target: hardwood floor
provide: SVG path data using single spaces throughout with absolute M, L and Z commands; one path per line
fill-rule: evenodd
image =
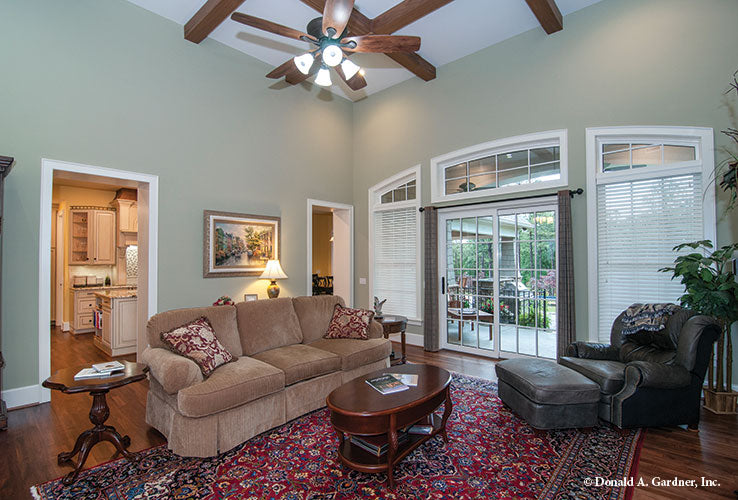
M 634 499 L 670 498 L 691 499 L 737 498 L 733 491 L 738 488 L 738 418 L 734 416 L 717 416 L 703 410 L 700 432 L 691 432 L 678 428 L 648 429 L 636 478 L 642 478 L 649 486 L 636 489 Z M 32 485 L 62 476 L 70 470 L 69 466 L 59 467 L 56 462 L 56 454 L 71 449 L 78 434 L 91 426 L 87 417 L 92 399 L 87 395 L 67 395 L 52 390 L 52 403 L 10 411 L 8 431 L 0 432 L 0 499 L 30 498 L 29 489 Z M 108 423 L 131 437 L 131 450 L 135 451 L 164 443 L 164 438 L 144 422 L 147 382 L 143 381 L 114 390 L 107 396 L 111 414 Z M 471 376 L 495 380 L 494 362 L 486 358 L 446 351 L 428 353 L 417 347 L 407 346 L 408 361 L 431 364 Z M 61 367 L 112 359 L 94 347 L 91 335 L 75 336 L 55 329 L 52 334 L 52 371 Z M 721 486 L 712 488 L 660 487 L 650 485 L 653 478 L 670 479 L 700 479 L 704 477 L 718 481 Z M 86 465 L 90 467 L 114 458 L 114 447 L 107 442 L 93 448 Z M 132 355 L 117 359 L 133 359 Z

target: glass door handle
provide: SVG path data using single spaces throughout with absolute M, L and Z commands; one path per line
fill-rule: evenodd
M 441 293 L 445 295 L 445 277 L 442 277 L 441 280 Z

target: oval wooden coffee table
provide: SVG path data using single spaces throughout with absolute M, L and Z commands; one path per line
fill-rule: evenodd
M 331 413 L 331 422 L 339 437 L 338 455 L 342 463 L 355 470 L 373 473 L 386 471 L 390 488 L 394 487 L 393 467 L 419 446 L 440 432 L 447 443 L 446 423 L 452 411 L 450 391 L 451 374 L 446 370 L 435 366 L 418 364 L 406 364 L 383 369 L 351 380 L 330 393 L 327 399 L 327 405 Z M 402 392 L 383 395 L 367 384 L 365 380 L 386 373 L 418 374 L 418 385 Z M 346 435 L 367 436 L 387 436 L 388 451 L 379 457 L 350 442 Z M 416 423 L 431 424 L 433 429 L 430 435 L 410 434 L 405 442 L 398 443 L 398 431 Z M 444 404 L 444 412 L 441 418 L 433 412 Z
M 84 368 L 89 368 L 89 365 L 80 366 L 58 370 L 42 383 L 43 387 L 56 390 L 69 394 L 89 392 L 93 398 L 92 406 L 89 415 L 90 420 L 94 427 L 80 434 L 72 451 L 59 453 L 58 458 L 58 465 L 71 464 L 75 469 L 66 475 L 62 481 L 66 486 L 73 483 L 82 469 L 90 451 L 98 443 L 104 441 L 110 441 L 127 460 L 137 460 L 140 455 L 127 451 L 131 439 L 127 436 L 121 436 L 114 427 L 103 425 L 109 416 L 110 411 L 106 401 L 106 395 L 110 390 L 145 379 L 149 368 L 144 365 L 124 360 L 125 369 L 117 374 L 102 378 L 94 378 L 79 380 L 74 380 L 74 375 Z M 73 458 L 78 455 L 78 460 L 75 465 Z

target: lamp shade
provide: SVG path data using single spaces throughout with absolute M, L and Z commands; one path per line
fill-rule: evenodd
M 279 260 L 268 260 L 265 271 L 263 273 L 260 277 L 260 279 L 266 279 L 271 280 L 284 279 L 289 278 L 282 269 Z

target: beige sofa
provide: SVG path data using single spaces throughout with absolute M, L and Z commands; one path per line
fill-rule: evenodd
M 371 321 L 368 340 L 324 339 L 336 302 L 343 304 L 341 297 L 317 296 L 313 297 L 281 298 L 240 303 L 235 306 L 219 306 L 173 310 L 154 315 L 148 322 L 149 347 L 143 352 L 142 361 L 150 367 L 146 415 L 146 422 L 167 436 L 169 449 L 182 456 L 208 457 L 226 451 L 258 434 L 325 405 L 326 395 L 343 383 L 366 373 L 389 367 L 390 341 L 383 338 L 381 324 Z M 195 363 L 166 349 L 159 334 L 203 316 L 209 319 L 219 341 L 238 360 L 220 366 L 206 380 Z

